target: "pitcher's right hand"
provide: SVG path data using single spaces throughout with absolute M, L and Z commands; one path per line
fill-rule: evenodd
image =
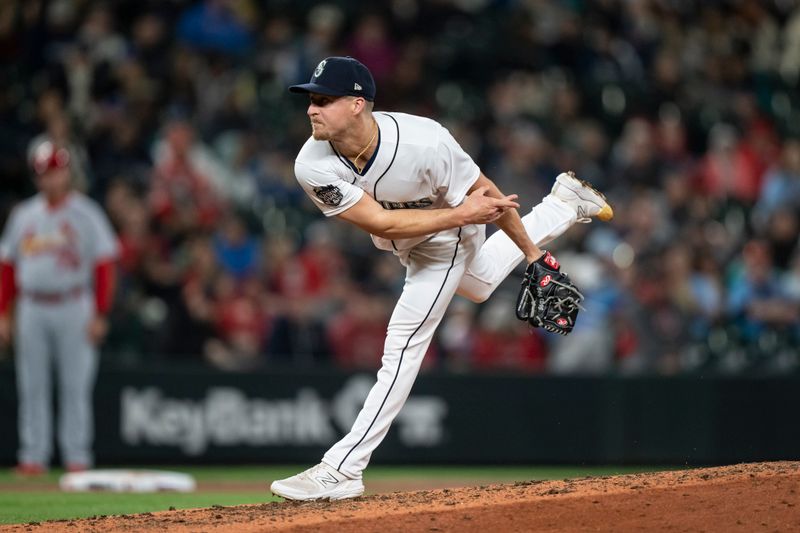
M 486 185 L 476 189 L 466 197 L 463 203 L 457 208 L 464 219 L 463 225 L 474 224 L 485 224 L 493 222 L 499 218 L 509 209 L 516 209 L 521 206 L 515 201 L 518 196 L 514 194 L 498 198 L 491 197 L 486 195 L 489 189 Z

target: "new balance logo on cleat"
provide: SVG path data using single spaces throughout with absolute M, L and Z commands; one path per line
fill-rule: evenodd
M 316 479 L 322 486 L 338 484 L 339 480 L 332 474 L 326 471 L 326 476 L 318 476 Z

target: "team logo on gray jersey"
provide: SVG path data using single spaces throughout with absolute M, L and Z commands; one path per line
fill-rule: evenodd
M 317 78 L 323 73 L 327 60 L 322 60 L 318 65 L 315 70 L 314 73 L 314 77 Z
M 326 205 L 334 207 L 340 205 L 343 198 L 343 196 L 339 188 L 333 185 L 327 185 L 329 186 L 314 187 L 313 190 L 317 197 Z

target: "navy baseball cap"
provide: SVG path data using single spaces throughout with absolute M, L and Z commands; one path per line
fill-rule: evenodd
M 374 79 L 365 65 L 350 56 L 344 57 L 330 57 L 323 60 L 316 67 L 309 83 L 290 86 L 289 91 L 296 93 L 315 93 L 333 96 L 357 96 L 362 97 L 369 101 L 374 101 L 376 91 Z

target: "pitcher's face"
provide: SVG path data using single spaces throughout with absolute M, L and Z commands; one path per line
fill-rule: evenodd
M 344 96 L 340 97 L 311 93 L 309 106 L 307 111 L 312 127 L 312 134 L 315 140 L 331 140 L 340 139 L 346 132 L 355 117 L 355 97 Z

